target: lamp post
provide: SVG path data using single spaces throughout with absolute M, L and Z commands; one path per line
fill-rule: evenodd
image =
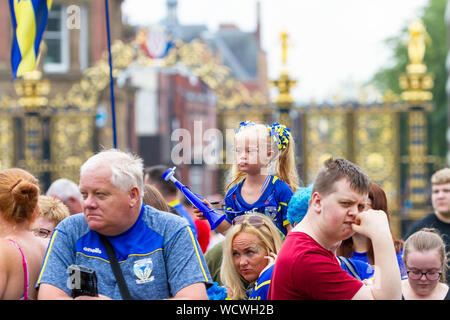
M 297 81 L 290 78 L 287 68 L 287 62 L 288 40 L 288 35 L 286 31 L 282 31 L 280 35 L 282 47 L 282 60 L 283 66 L 281 72 L 280 77 L 276 80 L 271 81 L 271 85 L 277 87 L 279 94 L 275 100 L 276 105 L 279 113 L 278 119 L 279 123 L 283 124 L 290 128 L 291 126 L 290 112 L 293 106 L 294 101 L 290 93 L 291 88 L 297 84 Z
M 48 101 L 47 96 L 50 90 L 50 84 L 48 80 L 43 80 L 41 71 L 36 70 L 23 75 L 23 80 L 16 80 L 15 85 L 16 92 L 19 97 L 18 104 L 24 111 L 23 125 L 24 139 L 24 146 L 23 159 L 17 159 L 23 161 L 23 165 L 27 170 L 34 171 L 43 164 L 44 157 L 43 150 L 43 138 L 42 113 L 43 107 L 48 106 Z
M 402 159 L 408 164 L 407 180 L 409 183 L 409 188 L 407 194 L 407 199 L 410 205 L 410 210 L 407 215 L 413 219 L 418 219 L 424 216 L 430 209 L 427 203 L 428 179 L 427 164 L 433 159 L 428 155 L 427 146 L 427 117 L 426 112 L 432 109 L 431 101 L 433 96 L 430 91 L 434 85 L 434 78 L 432 74 L 427 72 L 427 68 L 423 61 L 426 45 L 429 38 L 421 19 L 413 20 L 409 25 L 409 29 L 410 37 L 408 43 L 408 53 L 410 61 L 406 68 L 406 73 L 401 75 L 399 79 L 399 83 L 402 90 L 401 99 L 407 104 L 408 110 L 408 128 L 409 132 L 408 151 L 408 155 Z

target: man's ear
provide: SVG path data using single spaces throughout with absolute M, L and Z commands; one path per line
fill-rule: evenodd
M 311 202 L 310 206 L 311 206 L 315 213 L 319 213 L 322 211 L 322 207 L 321 196 L 316 190 L 311 196 Z
M 78 199 L 74 196 L 69 196 L 67 200 L 65 201 L 72 203 L 74 203 L 81 200 Z
M 140 197 L 140 191 L 138 187 L 135 186 L 131 188 L 129 192 L 130 202 L 130 207 L 134 207 L 135 205 L 139 203 Z

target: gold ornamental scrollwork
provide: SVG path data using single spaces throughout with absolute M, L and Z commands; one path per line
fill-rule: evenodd
M 311 183 L 324 161 L 331 157 L 343 157 L 357 164 L 370 176 L 371 180 L 380 185 L 389 197 L 389 208 L 393 211 L 399 210 L 399 188 L 400 174 L 398 165 L 399 161 L 399 117 L 397 112 L 387 105 L 360 105 L 356 107 L 348 105 L 336 105 L 332 107 L 319 107 L 312 105 L 303 110 L 304 128 L 303 134 L 304 154 L 304 180 L 306 184 Z
M 78 108 L 82 111 L 94 113 L 98 102 L 99 95 L 109 84 L 109 72 L 108 53 L 106 52 L 99 61 L 85 71 L 83 77 L 79 82 L 75 83 L 65 95 L 58 95 L 49 101 L 50 105 L 55 107 L 68 106 L 73 106 Z M 122 70 L 126 69 L 136 58 L 136 52 L 132 45 L 123 43 L 122 41 L 118 40 L 112 45 L 111 50 L 113 62 L 113 77 L 117 77 L 118 73 Z
M 14 145 L 15 147 L 14 138 L 14 122 L 13 118 L 10 114 L 10 112 L 15 106 L 15 100 L 3 94 L 0 98 L 0 170 L 8 168 L 13 166 L 14 158 Z
M 58 161 L 54 163 L 55 167 L 52 173 L 52 180 L 64 177 L 68 178 L 74 181 L 78 181 L 79 177 L 79 169 L 83 162 L 93 154 L 94 148 L 92 138 L 92 134 L 94 130 L 94 120 L 92 115 L 88 114 L 75 114 L 61 114 L 52 118 L 50 128 L 53 141 L 51 148 L 51 153 Z
M 342 112 L 330 113 L 309 112 L 305 119 L 304 131 L 305 177 L 304 179 L 307 184 L 312 183 L 315 176 L 325 160 L 331 157 L 342 157 L 346 158 L 349 151 L 347 132 L 346 113 Z
M 38 111 L 40 115 L 50 118 L 50 128 L 52 140 L 50 147 L 51 161 L 37 161 L 33 163 L 28 163 L 33 172 L 41 172 L 50 171 L 52 180 L 65 176 L 77 181 L 79 166 L 90 156 L 93 151 L 94 118 L 100 97 L 109 84 L 109 71 L 108 54 L 105 52 L 100 60 L 84 72 L 82 78 L 77 82 L 66 92 L 61 92 L 54 95 L 49 95 L 46 79 L 37 79 L 32 87 L 28 86 L 34 79 L 27 79 L 28 82 L 20 83 L 16 88 L 22 99 L 20 104 L 6 96 L 1 96 L 0 105 L 0 167 L 10 167 L 14 160 L 15 149 L 14 120 L 12 116 L 2 117 L 13 109 L 15 116 L 23 116 L 28 111 Z M 269 106 L 267 97 L 259 92 L 250 92 L 243 84 L 232 77 L 231 72 L 227 67 L 220 63 L 220 56 L 212 52 L 208 45 L 199 40 L 194 40 L 189 43 L 177 41 L 165 58 L 157 61 L 144 56 L 136 41 L 125 43 L 119 40 L 112 44 L 113 77 L 117 78 L 120 72 L 125 70 L 132 65 L 157 65 L 162 68 L 183 65 L 199 78 L 215 92 L 219 111 L 224 112 L 239 112 L 240 107 L 247 113 L 249 106 Z M 30 143 L 36 145 L 39 141 L 29 137 Z M 29 96 L 38 96 L 43 99 L 29 100 Z M 34 126 L 34 120 L 27 121 L 26 126 Z M 38 95 L 34 92 L 30 92 L 29 87 L 40 91 Z
M 189 44 L 177 39 L 165 59 L 151 59 L 140 50 L 138 40 L 128 43 L 118 40 L 112 45 L 113 77 L 117 77 L 119 72 L 126 69 L 132 64 L 151 66 L 157 65 L 161 68 L 174 67 L 180 63 L 203 81 L 216 93 L 219 109 L 234 109 L 241 106 L 255 106 L 259 105 L 266 106 L 270 103 L 266 96 L 259 92 L 250 92 L 243 84 L 232 77 L 229 68 L 220 63 L 219 59 L 205 43 L 195 38 Z M 105 89 L 109 83 L 109 71 L 108 56 L 106 52 L 99 61 L 85 72 L 82 80 L 74 85 L 64 97 L 59 96 L 50 100 L 50 105 L 70 105 L 75 106 L 85 111 L 94 111 L 98 101 L 99 93 Z
M 367 110 L 366 112 L 359 112 L 355 113 L 355 133 L 354 138 L 355 162 L 368 174 L 372 181 L 378 184 L 386 193 L 388 200 L 388 207 L 393 211 L 399 210 L 399 171 L 398 167 L 399 157 L 399 134 L 398 129 L 399 123 L 398 114 L 395 112 L 384 112 L 383 110 L 371 111 Z
M 14 155 L 15 150 L 14 149 L 14 122 L 12 117 L 8 116 L 4 116 L 0 110 L 0 170 L 8 168 L 13 167 Z
M 230 109 L 247 106 L 266 106 L 270 103 L 265 96 L 259 92 L 250 92 L 242 83 L 231 76 L 231 72 L 229 68 L 220 63 L 219 59 L 205 43 L 198 39 L 196 39 L 187 44 L 180 40 L 175 42 L 175 46 L 171 50 L 165 62 L 161 65 L 167 67 L 174 66 L 179 62 L 190 69 L 192 73 L 199 77 L 203 81 L 215 92 L 217 97 L 219 110 Z

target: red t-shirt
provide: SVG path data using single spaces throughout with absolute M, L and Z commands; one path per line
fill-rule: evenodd
M 362 282 L 352 277 L 345 271 L 341 267 L 333 252 L 325 249 L 321 246 L 312 238 L 308 235 L 302 232 L 289 232 L 277 257 L 271 280 L 269 289 L 268 300 L 349 300 L 356 294 L 363 284 Z

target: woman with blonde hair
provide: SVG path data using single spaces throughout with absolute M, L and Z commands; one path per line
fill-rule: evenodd
M 38 218 L 34 222 L 32 226 L 32 230 L 35 235 L 45 239 L 49 239 L 52 232 L 57 225 L 64 219 L 71 215 L 68 207 L 60 200 L 56 198 L 49 196 L 44 195 L 40 195 L 38 200 L 39 214 Z
M 247 299 L 256 300 L 266 300 L 272 272 L 277 253 L 281 247 L 282 242 L 281 233 L 268 216 L 256 213 L 238 216 L 233 220 L 232 227 L 228 230 L 223 246 L 223 257 L 220 274 L 222 283 L 227 287 L 230 300 L 243 300 Z
M 32 223 L 39 213 L 37 203 L 38 205 L 39 189 L 37 179 L 27 171 L 17 168 L 2 170 L 0 174 L 0 286 L 0 299 L 13 300 L 20 299 L 27 300 L 36 298 L 37 294 L 34 286 L 36 282 L 46 248 L 45 243 L 33 235 L 30 231 Z
M 412 234 L 405 242 L 403 254 L 403 259 L 407 272 L 408 279 L 402 281 L 402 288 L 403 298 L 407 300 L 450 300 L 449 286 L 445 283 L 446 273 L 448 266 L 448 260 L 444 241 L 436 229 L 424 228 Z

